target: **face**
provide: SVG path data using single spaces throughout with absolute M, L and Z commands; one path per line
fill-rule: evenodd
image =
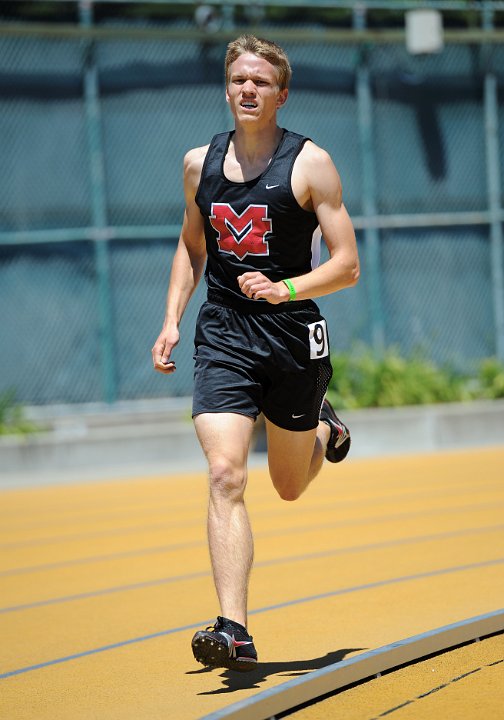
M 287 89 L 281 91 L 278 86 L 277 70 L 273 65 L 263 58 L 247 53 L 238 57 L 230 66 L 229 79 L 226 92 L 226 99 L 236 120 L 240 122 L 256 122 L 260 120 L 268 121 L 276 117 L 276 111 L 285 103 L 288 93 Z

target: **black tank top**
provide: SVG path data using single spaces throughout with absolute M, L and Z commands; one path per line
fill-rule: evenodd
M 207 258 L 205 274 L 209 299 L 216 296 L 232 305 L 236 301 L 256 306 L 260 303 L 271 306 L 265 301 L 248 299 L 240 290 L 236 277 L 248 271 L 259 270 L 274 282 L 304 274 L 311 270 L 312 250 L 312 235 L 318 223 L 315 213 L 303 210 L 295 198 L 290 184 L 294 161 L 308 138 L 292 132 L 284 130 L 280 143 L 269 165 L 259 177 L 247 182 L 234 182 L 227 179 L 223 172 L 224 161 L 233 132 L 220 133 L 213 137 L 204 162 L 201 178 L 195 200 L 204 218 Z

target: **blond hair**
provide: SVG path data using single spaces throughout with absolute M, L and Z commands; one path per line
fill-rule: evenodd
M 230 78 L 230 65 L 241 55 L 250 53 L 266 60 L 274 66 L 277 70 L 279 90 L 283 90 L 288 88 L 292 73 L 291 67 L 287 56 L 284 50 L 274 42 L 270 41 L 250 35 L 242 35 L 235 40 L 229 43 L 225 58 L 225 68 L 226 86 L 229 82 Z

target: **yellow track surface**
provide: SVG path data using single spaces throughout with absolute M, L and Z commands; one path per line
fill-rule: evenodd
M 166 719 L 195 719 L 285 681 L 363 651 L 503 607 L 504 588 L 504 448 L 328 464 L 300 501 L 285 504 L 276 496 L 264 469 L 251 470 L 247 496 L 256 542 L 256 562 L 251 583 L 249 627 L 259 652 L 260 668 L 249 675 L 199 669 L 192 657 L 189 640 L 196 629 L 212 622 L 218 611 L 209 568 L 205 528 L 207 492 L 204 474 L 156 477 L 6 491 L 0 493 L 0 719 L 12 720 Z
M 332 718 L 343 718 L 347 720 L 377 720 L 383 716 L 395 720 L 443 719 L 472 720 L 499 720 L 503 717 L 504 699 L 504 634 L 492 637 L 457 648 L 340 692 L 334 696 L 304 708 L 288 716 L 294 720 L 328 720 Z

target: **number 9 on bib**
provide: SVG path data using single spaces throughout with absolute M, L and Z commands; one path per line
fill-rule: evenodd
M 310 359 L 321 359 L 329 354 L 329 346 L 326 322 L 323 318 L 322 320 L 312 323 L 308 325 L 309 332 L 310 354 Z

